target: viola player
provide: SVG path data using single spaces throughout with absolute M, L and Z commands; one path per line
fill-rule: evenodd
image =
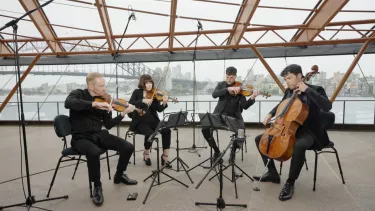
M 213 114 L 220 114 L 236 118 L 241 122 L 243 128 L 244 128 L 244 124 L 241 112 L 245 109 L 246 111 L 250 106 L 254 104 L 255 98 L 259 95 L 259 91 L 254 91 L 247 101 L 245 96 L 238 94 L 242 88 L 238 87 L 233 87 L 237 76 L 237 69 L 234 67 L 228 67 L 226 70 L 226 80 L 218 83 L 212 94 L 213 99 L 219 98 L 218 102 L 214 110 Z M 214 150 L 214 162 L 221 155 L 220 151 L 217 145 L 213 136 L 213 132 L 211 128 L 207 127 L 202 127 L 202 133 L 205 139 L 208 143 L 210 147 Z M 231 163 L 233 158 L 229 158 L 229 160 Z
M 103 204 L 104 200 L 100 178 L 100 148 L 112 150 L 119 152 L 119 158 L 117 166 L 117 170 L 114 179 L 115 184 L 123 183 L 129 185 L 136 185 L 137 181 L 129 178 L 125 173 L 129 161 L 131 156 L 134 151 L 134 146 L 130 143 L 119 137 L 109 134 L 108 130 L 119 124 L 125 115 L 134 111 L 134 106 L 130 105 L 116 117 L 112 119 L 112 106 L 106 102 L 94 102 L 95 97 L 105 96 L 106 92 L 105 79 L 100 73 L 93 72 L 88 74 L 86 78 L 87 89 L 77 89 L 72 91 L 65 100 L 65 108 L 70 110 L 70 120 L 72 127 L 72 135 L 71 146 L 80 153 L 86 155 L 90 182 L 94 183 L 93 197 L 92 200 L 95 205 L 99 206 Z M 103 124 L 107 130 L 102 130 Z
M 304 164 L 305 158 L 305 150 L 312 148 L 322 148 L 329 143 L 327 132 L 322 125 L 319 116 L 321 110 L 325 112 L 329 111 L 332 107 L 332 104 L 328 98 L 325 91 L 321 86 L 316 86 L 303 83 L 303 75 L 301 66 L 294 64 L 292 64 L 284 68 L 280 75 L 283 77 L 288 87 L 285 92 L 284 96 L 281 101 L 292 96 L 293 92 L 299 91 L 298 98 L 304 103 L 308 105 L 309 111 L 307 118 L 304 122 L 298 129 L 296 133 L 296 139 L 289 172 L 289 176 L 279 195 L 279 200 L 284 201 L 292 198 L 294 191 L 294 184 L 297 179 Z M 272 159 L 268 165 L 268 171 L 263 176 L 261 182 L 270 182 L 278 184 L 280 183 L 280 178 Z M 278 104 L 264 119 L 263 124 L 267 125 L 273 116 L 275 116 L 278 106 Z M 259 144 L 262 134 L 254 139 L 259 151 Z M 267 157 L 260 152 L 265 166 L 267 162 Z M 259 180 L 261 176 L 254 176 L 254 179 Z
M 128 116 L 132 118 L 130 126 L 130 130 L 138 133 L 144 135 L 144 147 L 143 160 L 147 166 L 151 166 L 152 164 L 150 157 L 150 149 L 152 145 L 152 142 L 148 142 L 148 139 L 157 127 L 160 121 L 159 117 L 157 112 L 161 112 L 165 110 L 168 106 L 167 102 L 169 98 L 167 95 L 163 95 L 162 102 L 160 102 L 154 99 L 148 99 L 147 95 L 154 87 L 154 82 L 151 76 L 147 74 L 145 74 L 140 77 L 138 87 L 139 88 L 134 90 L 130 99 L 128 103 L 134 104 L 138 108 L 143 110 L 145 114 L 141 116 L 135 112 Z M 171 131 L 169 128 L 165 128 L 160 131 L 162 137 L 162 141 L 163 153 L 161 157 L 161 164 L 167 168 L 172 168 L 172 167 L 168 160 L 169 150 L 171 143 Z

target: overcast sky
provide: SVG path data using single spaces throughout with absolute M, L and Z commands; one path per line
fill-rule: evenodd
M 76 3 L 64 0 L 56 0 L 43 9 L 51 23 L 71 26 L 94 30 L 103 31 L 98 12 L 95 6 Z M 266 59 L 276 74 L 279 74 L 286 64 L 297 63 L 303 67 L 304 72 L 310 71 L 311 65 L 318 65 L 321 71 L 326 71 L 329 78 L 335 72 L 345 72 L 354 58 L 352 54 L 347 56 L 313 57 L 288 58 Z M 228 21 L 235 21 L 239 6 L 223 5 L 187 0 L 178 0 L 177 15 L 182 16 L 213 19 Z M 197 80 L 204 80 L 209 78 L 213 81 L 223 80 L 225 66 L 235 66 L 239 70 L 238 75 L 245 76 L 247 71 L 253 64 L 255 60 L 245 59 L 247 60 L 232 60 L 222 61 L 196 61 Z M 310 12 L 304 11 L 292 11 L 257 8 L 251 23 L 255 24 L 286 25 L 301 24 Z M 127 34 L 169 32 L 169 17 L 165 17 L 147 14 L 136 13 L 137 20 L 130 22 Z M 166 14 L 170 14 L 170 1 L 144 0 L 107 0 L 107 5 L 128 8 L 130 4 L 133 9 L 142 10 Z M 117 35 L 122 34 L 126 25 L 129 14 L 126 10 L 108 9 L 113 33 Z M 259 5 L 270 6 L 291 7 L 312 9 L 319 0 L 285 0 L 281 1 L 267 0 L 261 0 Z M 24 10 L 17 0 L 0 0 L 0 14 L 18 17 L 24 14 Z M 375 0 L 352 0 L 343 8 L 354 10 L 375 10 Z M 375 19 L 375 13 L 339 13 L 332 21 L 338 21 L 368 19 Z M 58 76 L 35 76 L 31 75 L 24 81 L 24 87 L 36 86 L 37 83 L 47 82 L 52 85 L 58 80 Z M 63 28 L 59 27 L 53 27 L 58 36 L 94 36 L 103 34 Z M 363 55 L 359 63 L 366 76 L 375 75 L 373 67 L 375 56 L 371 55 Z M 42 37 L 31 22 L 20 21 L 19 26 L 19 34 L 35 37 Z M 177 18 L 175 31 L 192 31 L 197 30 L 195 21 Z M 232 29 L 232 24 L 217 23 L 201 21 L 204 30 L 223 29 Z M 191 72 L 193 68 L 193 62 L 175 62 L 170 64 L 171 67 L 181 64 L 182 72 Z M 59 83 L 66 83 L 71 82 L 84 83 L 85 77 L 73 77 L 63 76 Z M 280 38 L 270 32 L 260 42 L 281 42 Z M 336 38 L 358 38 L 359 34 L 355 32 L 340 32 Z M 252 32 L 244 35 L 250 42 L 254 42 L 261 36 L 262 32 Z M 253 72 L 257 74 L 261 73 L 267 74 L 266 70 L 260 61 L 256 62 Z M 279 34 L 288 40 L 294 35 L 295 30 L 280 30 Z M 186 46 L 194 39 L 194 35 L 176 37 Z M 209 36 L 214 42 L 219 44 L 225 40 L 227 34 Z M 164 37 L 146 39 L 155 47 L 160 44 Z M 201 36 L 198 41 L 198 45 L 213 45 L 206 37 Z M 149 48 L 145 41 L 140 39 L 132 48 Z M 11 75 L 0 75 L 0 89 L 7 82 Z M 148 67 L 153 68 L 166 66 L 166 63 L 145 63 Z M 336 31 L 325 31 L 320 34 L 328 40 Z M 123 39 L 122 46 L 128 46 L 135 39 Z M 9 18 L 0 17 L 0 26 L 10 21 Z M 360 29 L 369 29 L 373 25 L 354 25 Z M 11 81 L 5 88 L 14 86 L 14 76 Z M 243 0 L 231 0 L 228 2 L 241 3 Z M 362 74 L 357 66 L 353 72 Z M 99 46 L 106 41 L 95 41 Z M 11 33 L 11 29 L 7 28 L 4 32 Z M 84 0 L 93 4 L 95 0 Z M 64 70 L 66 66 L 57 67 Z M 180 46 L 177 41 L 174 46 Z M 8 35 L 3 36 L 7 38 L 12 38 Z M 168 42 L 161 46 L 166 47 Z M 61 4 L 75 5 L 70 6 Z

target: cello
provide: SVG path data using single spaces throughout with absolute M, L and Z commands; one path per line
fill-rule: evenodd
M 279 105 L 277 109 L 275 121 L 271 125 L 265 132 L 262 136 L 260 140 L 259 147 L 260 152 L 271 159 L 274 159 L 280 161 L 286 161 L 291 158 L 296 140 L 295 135 L 299 126 L 303 124 L 307 117 L 309 112 L 308 106 L 300 101 L 297 97 L 298 92 L 295 91 L 290 98 L 283 100 Z M 316 75 L 319 71 L 317 65 L 313 65 L 310 72 L 304 77 L 303 82 L 309 81 L 311 77 Z

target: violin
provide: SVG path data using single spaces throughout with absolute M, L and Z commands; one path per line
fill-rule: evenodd
M 239 87 L 241 88 L 238 94 L 241 94 L 246 97 L 251 96 L 253 94 L 254 88 L 252 85 L 243 85 L 241 82 L 235 81 L 233 85 L 231 86 L 234 87 Z M 267 98 L 271 96 L 272 95 L 267 92 L 265 92 L 261 91 L 260 94 L 265 97 Z M 231 92 L 230 94 L 232 95 L 236 95 L 236 94 Z
M 111 106 L 112 104 L 113 109 L 119 112 L 123 112 L 125 109 L 129 107 L 129 103 L 124 99 L 120 98 L 111 100 L 113 99 L 112 98 L 108 93 L 105 93 L 103 96 L 97 97 L 93 100 L 96 102 L 106 102 L 109 104 L 112 102 Z M 141 115 L 143 115 L 144 112 L 140 109 L 134 109 Z
M 290 159 L 293 153 L 294 147 L 296 140 L 295 136 L 296 132 L 300 125 L 302 125 L 306 119 L 309 113 L 309 109 L 307 105 L 303 103 L 296 97 L 299 92 L 293 92 L 292 96 L 282 101 L 278 106 L 276 114 L 276 118 L 274 122 L 265 132 L 262 136 L 260 140 L 259 147 L 260 152 L 264 155 L 268 157 L 282 162 Z M 307 81 L 318 73 L 319 69 L 317 65 L 313 65 L 311 73 L 310 71 L 303 80 L 303 83 Z
M 168 95 L 165 91 L 161 91 L 156 88 L 152 88 L 151 90 L 146 92 L 146 98 L 149 99 L 156 99 L 158 101 L 163 101 L 163 97 L 164 95 Z M 178 103 L 178 100 L 175 98 L 169 97 L 167 98 L 171 99 L 173 103 Z

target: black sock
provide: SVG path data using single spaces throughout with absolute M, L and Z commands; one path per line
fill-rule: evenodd
M 102 185 L 100 180 L 98 181 L 94 181 L 94 186 L 97 187 L 101 187 L 101 185 Z
M 294 185 L 295 180 L 288 178 L 286 182 L 292 184 L 290 185 Z

